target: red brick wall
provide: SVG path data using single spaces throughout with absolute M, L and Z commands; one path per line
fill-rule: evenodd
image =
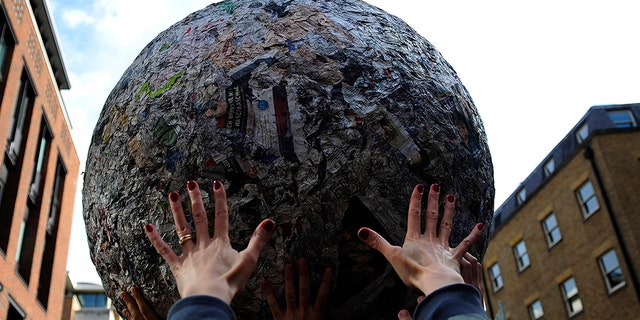
M 0 254 L 0 282 L 3 288 L 0 294 L 0 318 L 5 318 L 9 307 L 8 294 L 21 307 L 29 319 L 60 319 L 62 315 L 67 258 L 74 204 L 79 172 L 79 159 L 73 143 L 57 85 L 47 62 L 47 55 L 42 46 L 34 18 L 32 19 L 28 1 L 2 1 L 2 7 L 13 30 L 16 41 L 4 95 L 0 109 L 0 150 L 5 150 L 14 108 L 23 71 L 28 70 L 37 94 L 34 105 L 24 152 L 25 156 L 20 179 L 19 192 L 12 221 L 1 221 L 12 224 L 9 245 L 5 254 Z M 43 114 L 46 118 L 53 135 L 51 151 L 48 159 L 44 190 L 30 279 L 29 283 L 24 283 L 16 270 L 15 258 L 20 227 L 26 203 L 27 191 L 30 183 L 39 136 L 39 132 Z M 61 208 L 48 306 L 46 312 L 37 300 L 37 291 L 45 240 L 46 227 L 58 159 L 62 159 L 67 170 Z M 4 151 L 0 155 L 0 162 L 4 157 Z

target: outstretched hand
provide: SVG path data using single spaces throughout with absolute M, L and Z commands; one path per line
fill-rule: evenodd
M 409 287 L 419 289 L 425 296 L 438 289 L 451 284 L 465 283 L 460 271 L 461 261 L 464 255 L 479 238 L 482 232 L 483 224 L 477 224 L 467 237 L 455 248 L 449 247 L 449 238 L 452 226 L 456 198 L 452 195 L 447 195 L 444 207 L 444 212 L 440 226 L 438 224 L 439 185 L 433 184 L 429 190 L 426 213 L 425 232 L 421 233 L 421 203 L 424 189 L 424 185 L 418 185 L 414 188 L 409 205 L 407 227 L 407 232 L 402 246 L 392 246 L 381 236 L 376 232 L 368 228 L 361 228 L 358 232 L 358 236 L 371 247 L 385 256 L 403 282 Z M 439 234 L 435 234 L 439 227 Z
M 163 318 L 159 316 L 156 312 L 149 304 L 140 291 L 135 285 L 130 289 L 131 293 L 124 291 L 120 292 L 120 296 L 124 301 L 126 305 L 126 308 L 122 310 L 122 314 L 129 320 L 158 320 Z
M 483 279 L 482 266 L 478 260 L 474 256 L 467 252 L 461 261 L 461 265 L 460 269 L 464 282 L 475 287 L 478 291 L 480 295 L 481 304 L 484 304 L 483 299 L 483 294 L 484 290 Z M 401 309 L 398 314 L 398 320 L 412 320 L 411 312 L 405 309 Z M 420 296 L 416 299 L 419 304 L 426 296 Z
M 192 212 L 195 229 L 195 237 L 185 217 L 178 192 L 172 192 L 169 196 L 170 204 L 183 253 L 179 257 L 173 250 L 161 237 L 152 224 L 146 224 L 145 229 L 149 239 L 159 254 L 167 261 L 176 280 L 181 297 L 196 295 L 207 295 L 219 298 L 229 304 L 236 294 L 244 288 L 257 262 L 260 253 L 275 228 L 275 222 L 269 219 L 263 220 L 255 230 L 245 250 L 239 252 L 232 248 L 228 234 L 228 213 L 225 189 L 220 181 L 215 181 L 213 188 L 215 204 L 214 236 L 209 237 L 208 221 L 198 184 L 194 181 L 188 181 L 187 186 L 192 205 Z
M 332 274 L 330 268 L 326 268 L 322 277 L 315 302 L 312 306 L 310 299 L 309 268 L 307 259 L 301 258 L 298 260 L 299 272 L 299 282 L 298 303 L 296 303 L 296 292 L 293 265 L 289 264 L 285 265 L 285 290 L 286 310 L 281 309 L 271 286 L 268 282 L 263 282 L 261 288 L 266 298 L 274 320 L 324 320 L 325 310 L 331 283 Z

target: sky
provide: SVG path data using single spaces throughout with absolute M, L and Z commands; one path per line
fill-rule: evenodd
M 401 0 L 367 0 L 372 4 L 402 19 L 433 44 L 455 70 L 470 94 L 483 121 L 493 161 L 496 193 L 495 208 L 499 206 L 577 123 L 592 105 L 640 103 L 640 29 L 637 25 L 637 14 L 640 4 L 627 0 L 591 1 L 580 0 L 500 1 L 454 0 L 448 1 Z M 85 161 L 92 133 L 106 98 L 126 69 L 142 49 L 159 33 L 191 13 L 211 4 L 212 0 L 94 0 L 48 0 L 49 10 L 53 17 L 71 87 L 62 94 L 72 125 L 72 136 L 84 171 Z M 82 177 L 79 179 L 67 269 L 73 282 L 101 282 L 90 259 L 82 215 Z

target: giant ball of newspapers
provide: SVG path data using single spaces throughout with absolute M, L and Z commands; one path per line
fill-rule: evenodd
M 401 308 L 414 308 L 417 293 L 405 287 L 385 259 L 358 239 L 355 232 L 362 226 L 372 227 L 397 246 L 403 243 L 409 197 L 416 184 L 440 183 L 443 195 L 452 193 L 458 196 L 451 245 L 459 243 L 479 221 L 488 225 L 492 216 L 494 191 L 492 163 L 483 124 L 469 94 L 450 65 L 431 44 L 400 19 L 362 1 L 354 0 L 235 0 L 213 4 L 184 18 L 157 36 L 139 54 L 108 97 L 95 128 L 87 160 L 83 191 L 84 216 L 91 256 L 107 292 L 119 311 L 125 307 L 118 293 L 136 284 L 159 314 L 165 314 L 179 296 L 171 271 L 144 234 L 144 225 L 152 222 L 177 253 L 180 249 L 167 196 L 172 190 L 181 193 L 185 208 L 189 208 L 186 180 L 195 180 L 200 184 L 208 211 L 213 213 L 212 181 L 223 181 L 229 198 L 231 242 L 235 249 L 243 250 L 257 224 L 266 217 L 277 221 L 276 229 L 244 291 L 231 304 L 240 319 L 270 319 L 269 308 L 259 289 L 261 281 L 272 282 L 277 296 L 283 297 L 284 265 L 304 256 L 310 263 L 314 293 L 325 266 L 333 268 L 334 276 L 327 313 L 329 319 L 393 319 Z M 471 252 L 482 258 L 489 237 L 486 233 Z

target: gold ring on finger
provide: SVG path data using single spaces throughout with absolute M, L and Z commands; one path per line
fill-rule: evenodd
M 195 234 L 191 233 L 191 234 L 184 235 L 179 238 L 179 244 L 181 245 L 187 241 L 191 240 L 195 240 Z

